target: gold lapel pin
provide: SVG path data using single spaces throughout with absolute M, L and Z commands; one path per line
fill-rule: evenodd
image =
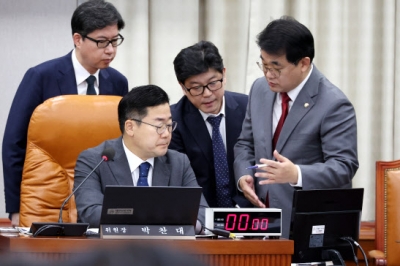
M 305 103 L 304 106 L 306 109 L 309 105 L 309 103 Z

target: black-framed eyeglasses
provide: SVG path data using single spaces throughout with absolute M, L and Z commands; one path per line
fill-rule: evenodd
M 173 120 L 171 124 L 163 124 L 159 125 L 159 126 L 148 123 L 141 120 L 136 119 L 132 118 L 129 120 L 131 120 L 155 127 L 156 128 L 156 132 L 160 135 L 162 134 L 168 129 L 169 132 L 171 133 L 175 130 L 177 126 L 177 122 Z
M 86 35 L 81 36 L 85 38 L 86 38 L 96 43 L 98 48 L 105 48 L 110 44 L 114 47 L 121 45 L 124 40 L 124 37 L 120 34 L 117 35 L 120 37 L 110 40 L 97 40 L 90 37 Z
M 221 80 L 216 80 L 211 82 L 204 86 L 196 86 L 189 88 L 187 88 L 184 86 L 187 91 L 193 96 L 198 96 L 203 94 L 205 89 L 206 88 L 211 91 L 215 91 L 220 89 L 222 88 L 223 78 L 219 79 Z
M 271 75 L 275 78 L 279 78 L 280 74 L 281 74 L 281 70 L 266 67 L 265 65 L 260 62 L 256 62 L 258 66 L 264 73 L 265 76 L 269 71 Z

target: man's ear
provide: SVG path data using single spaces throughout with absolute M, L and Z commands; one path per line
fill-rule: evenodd
M 73 40 L 74 44 L 76 47 L 80 47 L 81 45 L 83 40 L 81 35 L 77 33 L 74 33 L 73 36 Z
M 227 77 L 226 72 L 226 68 L 223 68 L 222 75 L 223 73 L 223 84 L 226 85 Z
M 133 137 L 137 128 L 137 123 L 134 121 L 130 120 L 126 120 L 124 126 L 124 131 L 126 135 L 127 133 L 127 135 L 132 137 L 132 135 Z
M 309 68 L 311 63 L 311 59 L 309 57 L 305 57 L 301 59 L 299 63 L 301 64 L 301 68 L 303 72 L 307 71 Z
M 181 86 L 183 94 L 187 96 L 189 93 L 183 83 L 179 82 L 180 87 Z

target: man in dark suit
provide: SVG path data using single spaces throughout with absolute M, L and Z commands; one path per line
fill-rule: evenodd
M 178 103 L 171 106 L 172 118 L 179 123 L 172 136 L 170 148 L 187 154 L 199 184 L 203 189 L 203 193 L 210 207 L 232 207 L 236 205 L 243 207 L 248 206 L 249 202 L 237 191 L 233 171 L 233 148 L 240 133 L 247 105 L 248 97 L 243 94 L 225 91 L 226 79 L 226 70 L 223 65 L 223 61 L 216 46 L 210 42 L 202 41 L 194 45 L 181 50 L 174 60 L 175 73 L 184 95 Z M 215 117 L 222 116 L 218 132 L 222 136 L 223 146 L 220 150 L 224 150 L 223 158 L 216 159 L 213 147 L 213 127 L 208 117 Z M 226 175 L 226 182 L 221 185 L 220 176 L 216 174 L 216 169 Z M 215 167 L 215 163 L 220 164 L 220 160 L 225 160 L 227 164 L 223 171 L 219 166 Z
M 91 227 L 99 227 L 104 191 L 107 185 L 161 186 L 173 186 L 198 187 L 197 181 L 186 155 L 172 150 L 168 150 L 172 132 L 176 127 L 177 123 L 172 120 L 168 96 L 162 89 L 154 85 L 136 87 L 121 99 L 118 108 L 118 116 L 122 137 L 104 142 L 97 147 L 86 150 L 79 155 L 76 165 L 74 187 L 77 187 L 98 163 L 105 148 L 111 148 L 115 150 L 114 159 L 100 165 L 75 194 L 79 221 L 89 223 Z M 205 209 L 208 205 L 202 195 L 198 217 L 199 224 L 204 224 Z M 146 170 L 142 169 L 147 166 Z M 142 175 L 143 171 L 147 172 Z
M 46 100 L 56 96 L 68 94 L 80 94 L 125 95 L 128 91 L 128 83 L 126 78 L 120 73 L 109 66 L 116 55 L 118 45 L 122 44 L 123 38 L 118 32 L 124 27 L 124 22 L 120 14 L 112 4 L 102 1 L 89 1 L 82 4 L 75 10 L 71 20 L 72 34 L 75 50 L 62 57 L 45 62 L 28 70 L 20 84 L 13 101 L 8 118 L 4 135 L 2 150 L 3 171 L 5 192 L 6 212 L 10 214 L 12 225 L 19 226 L 20 187 L 23 167 L 26 150 L 28 124 L 35 108 Z
M 249 104 L 240 137 L 234 149 L 235 155 L 235 174 L 240 188 L 248 199 L 257 207 L 273 207 L 282 209 L 283 237 L 289 237 L 293 193 L 295 189 L 350 188 L 352 179 L 358 169 L 357 146 L 357 128 L 355 110 L 347 97 L 320 72 L 312 62 L 314 55 L 314 43 L 312 34 L 306 27 L 290 17 L 285 17 L 272 21 L 258 36 L 258 42 L 261 52 L 259 65 L 266 76 L 255 80 L 249 95 Z M 265 164 L 254 171 L 246 168 L 255 164 Z

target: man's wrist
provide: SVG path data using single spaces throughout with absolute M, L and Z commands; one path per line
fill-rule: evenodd
M 244 179 L 244 176 L 242 176 L 238 179 L 237 183 L 237 187 L 238 191 L 243 192 L 240 186 L 240 181 L 243 177 Z

